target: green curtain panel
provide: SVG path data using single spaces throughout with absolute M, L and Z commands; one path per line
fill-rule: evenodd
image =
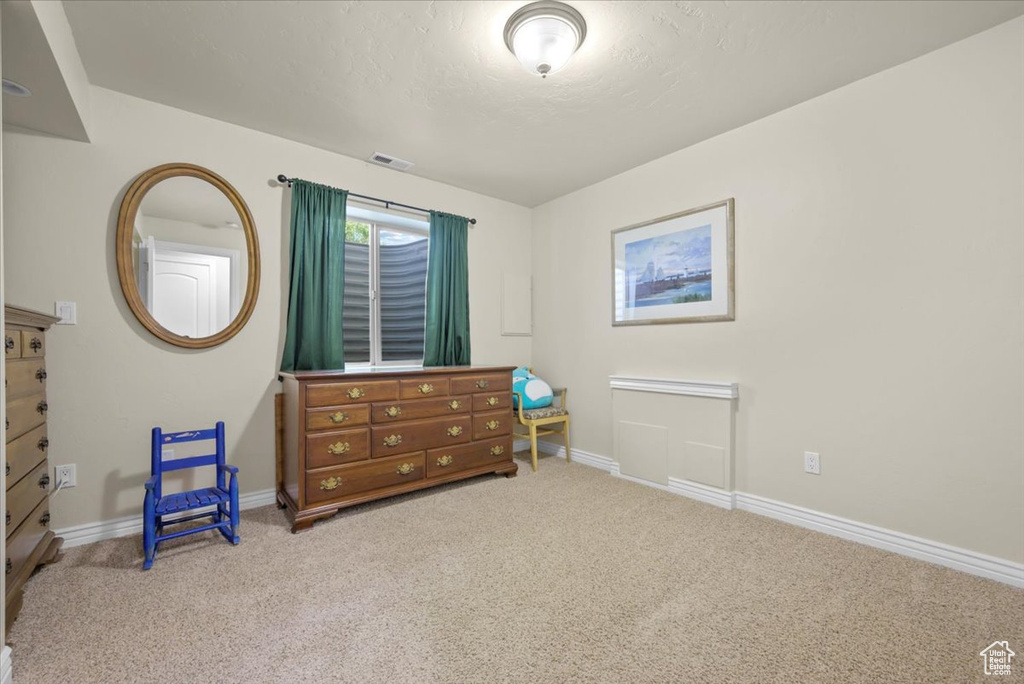
M 424 351 L 424 366 L 457 366 L 470 364 L 470 337 L 468 279 L 468 218 L 432 211 L 430 215 L 430 233 L 428 257 Z
M 344 355 L 342 321 L 344 288 L 344 261 L 347 191 L 295 179 L 292 186 L 290 256 L 290 287 L 285 346 L 281 366 L 281 371 L 344 369 Z

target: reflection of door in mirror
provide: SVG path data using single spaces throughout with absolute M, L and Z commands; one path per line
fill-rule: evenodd
M 139 290 L 146 307 L 161 324 L 173 333 L 192 338 L 209 336 L 226 327 L 237 313 L 240 306 L 238 284 L 240 255 L 238 251 L 158 241 L 151 237 L 140 248 Z
M 136 283 L 142 303 L 159 324 L 172 333 L 194 339 L 214 335 L 228 326 L 240 310 L 244 293 L 247 268 L 245 235 L 233 206 L 224 194 L 206 181 L 189 177 L 175 177 L 163 181 L 151 189 L 144 198 L 135 219 L 132 242 L 132 256 Z

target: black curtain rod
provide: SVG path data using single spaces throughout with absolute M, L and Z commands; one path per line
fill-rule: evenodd
M 349 192 L 349 196 L 384 204 L 386 209 L 393 206 L 429 214 L 431 210 L 426 209 L 392 201 L 382 199 L 370 196 Z M 278 183 L 287 184 L 290 188 L 293 181 L 299 179 L 295 178 L 289 178 L 283 174 L 277 176 Z M 468 218 L 469 223 L 475 225 L 478 221 L 474 218 Z

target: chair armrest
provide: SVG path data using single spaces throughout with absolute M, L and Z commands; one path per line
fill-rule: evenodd
M 145 490 L 154 490 L 159 476 L 152 476 L 145 484 Z
M 567 395 L 567 388 L 563 387 L 553 387 L 552 390 L 553 394 L 560 395 L 560 408 L 568 410 L 567 409 L 566 399 Z
M 513 391 L 512 393 L 517 400 L 517 406 L 514 412 L 518 417 L 521 424 L 525 425 L 522 413 L 524 404 L 523 397 L 521 392 Z
M 238 467 L 228 465 L 218 465 L 218 470 L 227 472 L 233 475 L 237 475 L 239 471 Z

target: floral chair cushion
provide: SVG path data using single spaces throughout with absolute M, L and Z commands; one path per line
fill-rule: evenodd
M 533 409 L 525 409 L 522 413 L 524 419 L 529 420 L 535 420 L 563 415 L 567 415 L 568 413 L 565 409 L 554 406 L 548 406 L 548 407 Z

